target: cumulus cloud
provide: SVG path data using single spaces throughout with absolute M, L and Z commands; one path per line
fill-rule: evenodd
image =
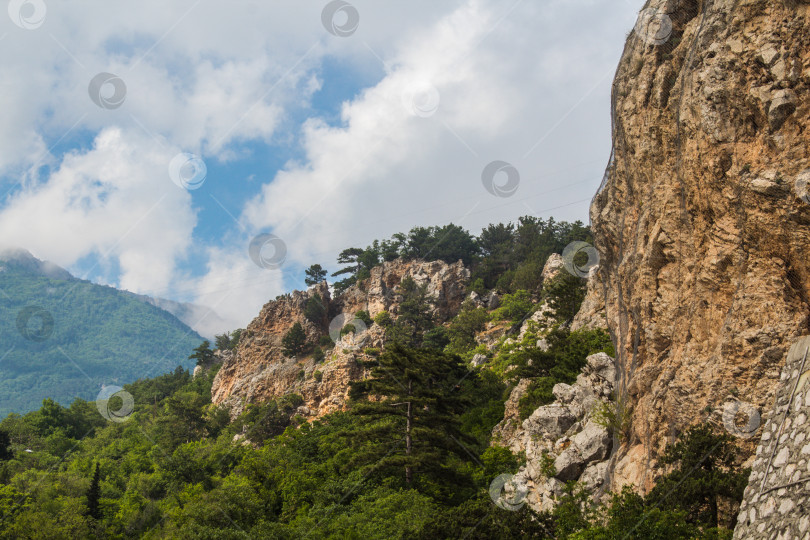
M 188 248 L 196 221 L 188 193 L 172 183 L 167 173 L 167 164 L 172 156 L 143 137 L 126 136 L 119 128 L 108 128 L 98 134 L 91 149 L 85 152 L 72 152 L 66 155 L 60 165 L 45 182 L 28 186 L 14 195 L 0 215 L 0 228 L 3 232 L 2 243 L 25 247 L 41 258 L 46 258 L 68 268 L 84 257 L 95 254 L 103 263 L 115 258 L 121 272 L 115 281 L 122 287 L 136 292 L 165 287 L 171 282 L 177 258 Z
M 375 238 L 417 225 L 454 221 L 475 231 L 490 222 L 513 220 L 520 215 L 535 214 L 547 217 L 553 207 L 558 218 L 584 217 L 589 199 L 600 180 L 609 150 L 609 89 L 619 45 L 607 50 L 594 47 L 617 37 L 621 12 L 597 2 L 519 3 L 510 14 L 500 4 L 471 1 L 415 32 L 384 60 L 388 72 L 380 82 L 343 106 L 340 127 L 313 118 L 302 127 L 306 161 L 289 165 L 264 186 L 260 195 L 246 205 L 244 217 L 254 229 L 271 229 L 289 241 L 292 258 L 300 262 L 331 260 L 338 249 L 351 245 L 363 246 Z M 481 171 L 492 160 L 504 160 L 514 165 L 521 174 L 521 185 L 515 198 L 496 199 L 482 187 Z
M 339 250 L 421 224 L 458 223 L 474 231 L 491 222 L 532 214 L 572 219 L 586 216 L 587 201 L 598 183 L 609 152 L 609 85 L 626 30 L 632 27 L 637 7 L 603 0 L 551 0 L 543 3 L 500 0 L 413 1 L 404 4 L 355 0 L 361 23 L 353 36 L 331 36 L 321 25 L 322 3 L 241 1 L 226 4 L 188 0 L 175 2 L 103 3 L 80 0 L 66 4 L 50 2 L 43 26 L 27 31 L 5 20 L 0 25 L 0 105 L 6 112 L 0 127 L 0 196 L 0 242 L 26 248 L 73 270 L 129 290 L 214 306 L 225 321 L 199 323 L 205 334 L 247 324 L 264 302 L 287 289 L 303 264 L 329 264 Z M 270 149 L 279 139 L 294 146 L 295 155 L 281 171 L 267 170 L 258 193 L 232 209 L 238 222 L 217 237 L 200 235 L 194 198 L 168 180 L 167 164 L 178 151 L 196 152 L 212 165 L 236 164 L 259 143 Z M 310 108 L 312 97 L 340 82 L 340 69 L 375 82 L 343 104 L 338 122 Z M 259 269 L 246 254 L 252 235 L 271 230 L 286 240 L 289 253 L 283 272 Z M 495 198 L 481 186 L 481 170 L 492 160 L 510 161 L 521 173 L 521 185 L 513 198 Z M 100 108 L 88 95 L 88 82 L 101 71 L 116 74 L 127 84 L 124 104 L 114 109 Z

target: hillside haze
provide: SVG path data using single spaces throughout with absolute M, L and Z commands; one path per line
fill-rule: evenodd
M 46 397 L 67 405 L 76 398 L 94 400 L 103 385 L 120 385 L 173 370 L 179 365 L 188 368 L 194 363 L 187 359 L 188 352 L 204 339 L 173 315 L 127 292 L 77 279 L 65 270 L 51 263 L 38 260 L 25 250 L 16 249 L 0 253 L 0 359 L 0 414 L 21 413 L 37 408 Z

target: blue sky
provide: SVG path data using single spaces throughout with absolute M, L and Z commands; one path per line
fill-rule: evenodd
M 152 1 L 107 3 L 32 0 L 10 2 L 8 17 L 0 17 L 0 104 L 5 112 L 0 131 L 0 247 L 20 246 L 85 278 L 141 293 L 198 303 L 214 309 L 229 327 L 244 326 L 268 299 L 302 285 L 302 269 L 315 261 L 333 270 L 337 252 L 420 225 L 459 224 L 477 234 L 484 225 L 528 215 L 587 221 L 588 203 L 599 183 L 610 152 L 609 95 L 613 72 L 642 3 L 601 0 L 456 0 L 444 2 L 268 2 Z M 511 163 L 520 174 L 519 190 L 510 197 L 495 197 L 482 186 L 481 170 L 495 159 Z M 260 268 L 247 256 L 250 239 L 265 232 L 282 238 L 288 254 L 279 268 Z M 169 163 L 182 152 L 198 155 L 208 169 L 203 185 L 189 190 L 169 174 Z M 203 319 L 197 329 L 207 334 L 227 328 L 210 328 Z M 322 14 L 331 8 L 335 15 L 327 26 Z M 104 81 L 93 97 L 92 79 Z M 346 29 L 351 15 L 360 23 Z

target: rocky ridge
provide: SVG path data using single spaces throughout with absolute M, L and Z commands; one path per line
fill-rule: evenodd
M 445 320 L 457 312 L 467 293 L 466 288 L 470 273 L 461 262 L 447 264 L 441 261 L 407 261 L 398 259 L 373 268 L 369 278 L 349 288 L 334 301 L 325 281 L 304 291 L 296 291 L 267 303 L 243 333 L 235 354 L 225 360 L 213 382 L 212 402 L 230 407 L 233 416 L 240 414 L 247 403 L 259 403 L 294 392 L 302 396 L 304 403 L 298 412 L 306 417 L 319 417 L 342 409 L 346 403 L 350 382 L 367 376 L 357 361 L 370 358 L 367 349 L 381 349 L 385 330 L 375 323 L 357 336 L 348 334 L 337 340 L 334 347 L 325 351 L 325 360 L 319 364 L 310 355 L 288 360 L 283 354 L 281 341 L 285 333 L 297 322 L 301 323 L 309 342 L 316 342 L 325 334 L 324 327 L 305 319 L 304 310 L 306 302 L 317 293 L 321 297 L 330 321 L 342 315 L 347 324 L 360 309 L 373 317 L 385 310 L 396 316 L 401 299 L 396 288 L 405 277 L 411 277 L 419 285 L 424 285 L 434 304 L 434 317 L 439 321 Z

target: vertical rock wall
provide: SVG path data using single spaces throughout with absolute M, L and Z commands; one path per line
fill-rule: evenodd
M 810 175 L 810 59 L 809 4 L 795 0 L 650 0 L 635 31 L 629 36 L 613 85 L 613 157 L 604 182 L 591 207 L 591 219 L 601 260 L 599 274 L 610 328 L 617 345 L 618 387 L 632 410 L 632 434 L 616 452 L 612 469 L 613 489 L 631 483 L 647 492 L 662 471 L 657 462 L 665 446 L 692 424 L 708 421 L 722 428 L 723 409 L 740 400 L 757 409 L 772 404 L 788 346 L 808 330 L 810 271 L 810 207 L 807 186 Z M 753 456 L 755 439 L 739 439 L 746 457 Z

